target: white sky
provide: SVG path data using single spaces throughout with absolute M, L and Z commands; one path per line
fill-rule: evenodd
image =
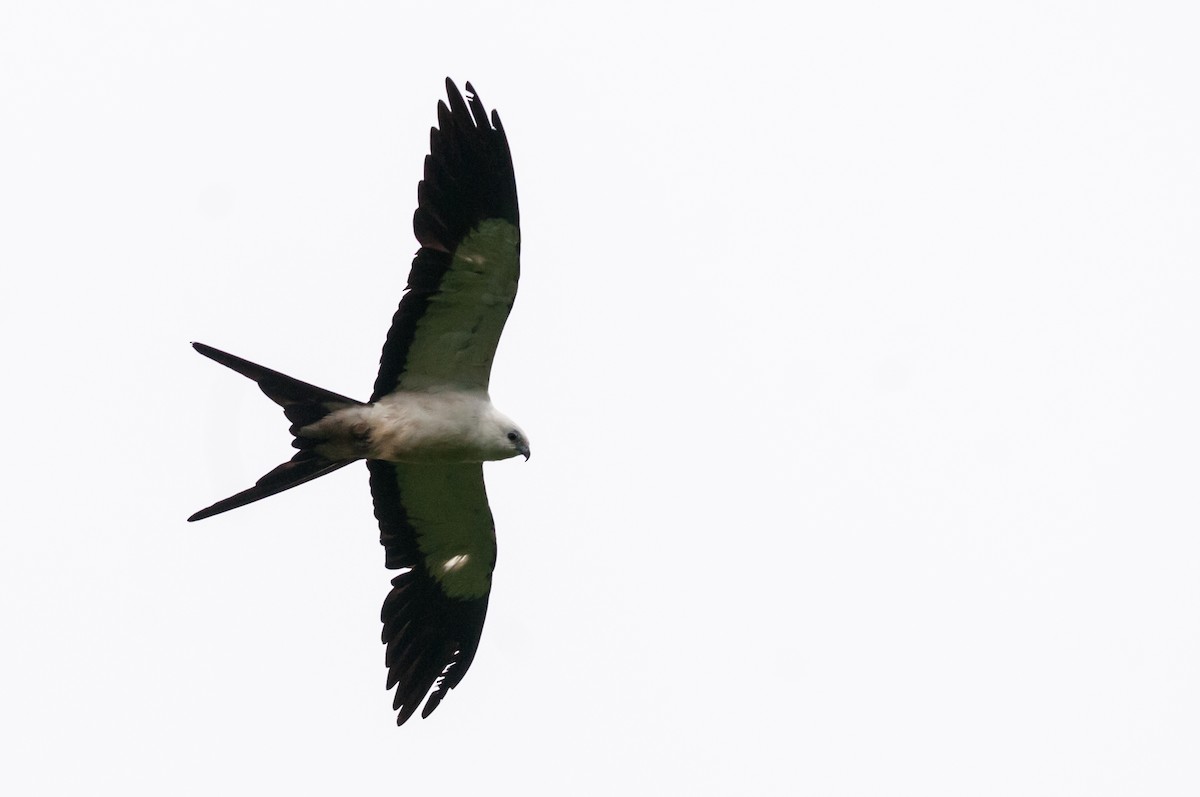
M 432 794 L 1193 795 L 1200 792 L 1200 322 L 1200 51 L 1193 3 L 872 3 L 668 5 L 469 4 L 6 2 L 0 9 L 0 296 L 6 495 L 0 507 L 0 726 L 7 734 L 0 789 L 11 794 Z M 524 233 L 523 285 L 496 364 L 492 397 L 531 434 L 534 457 L 487 468 L 501 551 L 488 623 L 473 670 L 430 719 L 394 727 L 377 618 L 388 583 L 362 466 L 219 518 L 188 526 L 188 514 L 248 485 L 290 452 L 284 418 L 249 382 L 190 351 L 199 339 L 338 392 L 366 398 L 414 248 L 410 219 L 443 76 L 472 81 L 507 124 L 516 164 Z

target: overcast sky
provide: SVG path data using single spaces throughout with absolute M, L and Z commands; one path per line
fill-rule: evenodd
M 0 723 L 7 735 L 0 785 L 11 794 L 432 794 L 1193 795 L 1200 792 L 1200 231 L 1200 51 L 1192 3 L 971 3 L 667 4 L 447 3 L 5 2 L 0 13 L 0 237 L 5 499 L 0 504 Z M 534 457 L 486 467 L 500 550 L 489 617 L 472 671 L 430 719 L 394 727 L 377 618 L 389 583 L 362 465 L 199 525 L 187 515 L 247 486 L 290 454 L 283 415 L 247 381 L 193 353 L 198 339 L 337 392 L 366 399 L 415 247 L 410 218 L 444 76 L 472 83 L 505 121 L 515 161 L 523 227 L 523 284 L 494 367 L 492 399 L 530 434 Z

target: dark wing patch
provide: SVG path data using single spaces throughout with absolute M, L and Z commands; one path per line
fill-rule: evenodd
M 397 724 L 403 724 L 427 696 L 421 717 L 428 717 L 449 690 L 460 684 L 477 651 L 488 604 L 488 592 L 461 598 L 451 597 L 434 573 L 453 553 L 421 537 L 438 534 L 437 528 L 428 529 L 421 516 L 421 505 L 440 500 L 438 496 L 404 496 L 405 489 L 421 492 L 423 483 L 405 484 L 405 466 L 369 459 L 370 484 L 388 568 L 405 570 L 392 580 L 392 589 L 384 602 L 381 614 L 388 672 L 387 689 L 395 687 L 394 708 L 398 711 Z M 479 529 L 476 536 L 490 541 L 490 549 L 485 545 L 474 566 L 485 567 L 488 585 L 495 560 L 494 533 L 488 511 L 486 528 Z M 462 469 L 462 481 L 473 483 L 477 469 L 480 497 L 486 511 L 486 495 L 482 493 L 482 466 L 475 464 L 455 466 Z M 405 502 L 418 506 L 411 519 Z M 414 466 L 414 472 L 425 466 Z
M 497 112 L 489 115 L 469 82 L 465 85 L 470 98 L 466 101 L 451 80 L 445 80 L 449 104 L 438 102 L 438 127 L 431 129 L 430 152 L 425 161 L 424 176 L 418 187 L 418 206 L 413 219 L 414 232 L 421 246 L 411 266 L 406 292 L 395 314 L 383 350 L 372 402 L 397 389 L 410 364 L 410 353 L 419 324 L 439 298 L 446 273 L 459 266 L 454 256 L 461 243 L 485 221 L 506 222 L 511 229 L 511 251 L 496 259 L 506 281 L 511 283 L 511 294 L 515 294 L 519 251 L 519 218 L 515 179 L 508 142 Z M 483 296 L 469 292 L 444 302 L 469 327 L 473 320 L 463 307 L 453 308 L 455 298 L 462 304 L 478 305 Z M 469 345 L 495 348 L 490 334 L 480 341 L 468 341 Z M 510 296 L 500 318 L 500 328 L 511 304 Z

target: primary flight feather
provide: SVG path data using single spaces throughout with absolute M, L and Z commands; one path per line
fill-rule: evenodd
M 446 80 L 448 103 L 438 102 L 438 126 L 432 129 L 413 225 L 420 247 L 410 269 L 406 291 L 393 318 L 370 401 L 365 403 L 308 384 L 200 343 L 192 344 L 198 352 L 254 380 L 268 397 L 284 408 L 298 453 L 249 488 L 192 515 L 188 521 L 203 519 L 279 493 L 361 459 L 366 461 L 386 568 L 400 570 L 381 609 L 389 688 L 396 687 L 394 707 L 402 725 L 424 701 L 423 718 L 461 681 L 476 654 L 486 612 L 496 554 L 494 526 L 484 487 L 482 462 L 531 454 L 525 432 L 492 406 L 487 388 L 495 350 L 516 294 L 519 272 L 520 234 L 515 179 L 506 135 L 495 110 L 489 116 L 469 81 L 466 100 L 451 80 Z

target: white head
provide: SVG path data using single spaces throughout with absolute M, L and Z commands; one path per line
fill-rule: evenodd
M 510 458 L 522 454 L 527 461 L 530 456 L 529 440 L 522 429 L 505 415 L 492 408 L 488 417 L 484 420 L 483 427 L 485 445 L 488 450 L 489 459 L 497 460 Z

